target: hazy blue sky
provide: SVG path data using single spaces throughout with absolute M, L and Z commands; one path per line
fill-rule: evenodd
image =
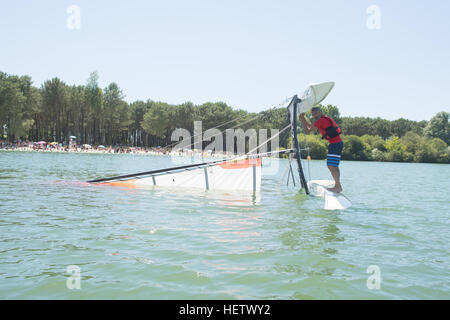
M 70 0 L 46 1 L 0 0 L 0 70 L 10 74 L 30 75 L 37 86 L 53 77 L 58 77 L 69 84 L 85 84 L 90 72 L 96 69 L 99 73 L 101 87 L 115 81 L 126 95 L 126 101 L 152 99 L 176 104 L 188 101 L 199 104 L 209 101 L 223 101 L 234 107 L 254 111 L 263 110 L 296 93 L 301 94 L 309 82 L 336 81 L 335 88 L 325 102 L 337 105 L 343 115 L 379 117 L 390 119 L 403 117 L 415 120 L 429 119 L 440 110 L 450 111 L 450 1 L 437 0 L 417 1 L 384 0 L 244 1 L 194 1 L 116 1 Z M 67 8 L 76 4 L 81 10 L 80 30 L 67 27 Z M 370 16 L 366 11 L 370 5 L 377 5 L 380 10 L 381 29 L 370 30 L 366 23 Z

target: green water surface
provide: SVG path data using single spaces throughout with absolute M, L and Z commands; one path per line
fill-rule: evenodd
M 449 216 L 450 165 L 431 164 L 360 162 L 343 161 L 341 165 L 344 194 L 352 200 L 354 206 L 344 211 L 327 211 L 322 209 L 323 200 L 306 196 L 291 184 L 288 188 L 280 179 L 288 162 L 284 160 L 264 160 L 262 189 L 258 199 L 241 193 L 157 189 L 131 189 L 93 186 L 82 181 L 99 177 L 150 170 L 190 161 L 156 156 L 12 152 L 0 151 L 0 299 L 446 299 L 450 299 Z M 310 176 L 315 179 L 331 179 L 324 161 L 310 161 Z M 367 285 L 375 274 L 366 272 L 371 265 L 380 271 L 380 289 Z M 68 266 L 76 266 L 80 272 L 80 279 L 68 273 Z M 277 173 L 266 165 L 278 163 Z

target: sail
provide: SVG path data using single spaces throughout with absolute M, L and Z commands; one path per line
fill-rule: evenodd
M 298 112 L 301 113 L 305 113 L 310 109 L 324 100 L 328 95 L 333 88 L 335 83 L 333 82 L 323 82 L 325 83 L 311 84 L 309 85 L 303 94 L 300 100 L 302 100 L 297 104 Z

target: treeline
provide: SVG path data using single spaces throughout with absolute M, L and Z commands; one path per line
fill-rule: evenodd
M 217 127 L 221 130 L 238 127 L 244 129 L 282 129 L 286 124 L 286 108 L 275 108 L 258 113 L 250 113 L 244 110 L 236 110 L 222 102 L 208 103 L 198 105 L 188 102 L 178 105 L 174 105 L 150 100 L 128 103 L 124 100 L 125 95 L 115 82 L 104 88 L 99 88 L 97 72 L 92 72 L 84 85 L 69 85 L 58 78 L 49 79 L 39 88 L 33 86 L 31 77 L 12 75 L 0 71 L 0 137 L 9 141 L 22 140 L 67 142 L 70 136 L 76 136 L 79 144 L 145 146 L 150 147 L 171 145 L 171 132 L 178 128 L 183 128 L 193 132 L 194 121 L 202 121 L 202 130 Z M 341 117 L 336 106 L 329 105 L 323 107 L 325 113 L 333 117 L 343 130 L 344 147 L 343 158 L 353 160 L 438 162 L 448 162 L 449 156 L 448 148 L 450 133 L 448 118 L 449 114 L 445 112 L 439 113 L 429 121 L 414 121 L 403 119 L 391 121 L 379 118 Z M 321 159 L 326 157 L 326 141 L 320 139 L 320 135 L 309 135 L 308 139 L 312 158 Z M 281 138 L 281 147 L 287 147 L 288 139 Z
M 338 108 L 333 106 L 323 108 L 326 113 L 333 117 L 343 132 L 342 137 L 344 144 L 342 160 L 410 162 L 450 163 L 450 129 L 448 112 L 439 112 L 429 121 L 413 121 L 402 118 L 392 121 L 379 118 L 351 117 L 340 117 Z M 301 136 L 301 142 L 309 145 L 309 153 L 312 159 L 325 159 L 327 152 L 327 143 L 320 135 L 316 134 L 305 137 Z M 306 157 L 308 153 L 304 150 L 302 155 Z
M 402 138 L 394 135 L 384 141 L 379 135 L 373 136 L 366 134 L 360 137 L 355 135 L 342 135 L 344 146 L 342 156 L 342 160 L 373 161 L 408 162 L 443 163 L 450 163 L 450 150 L 447 144 L 441 138 L 427 138 L 409 130 Z M 327 143 L 318 135 L 308 135 L 306 139 L 309 146 L 309 154 L 312 159 L 325 159 L 327 154 Z M 302 155 L 306 158 L 308 155 L 307 151 L 302 151 Z M 301 136 L 301 141 L 305 144 L 305 138 Z
M 11 141 L 22 139 L 63 142 L 68 141 L 70 136 L 77 136 L 77 143 L 138 146 L 165 146 L 171 144 L 171 133 L 177 128 L 183 128 L 193 132 L 193 121 L 202 121 L 203 130 L 228 122 L 227 129 L 243 122 L 240 127 L 245 130 L 249 128 L 280 128 L 284 123 L 286 116 L 283 110 L 273 110 L 268 118 L 265 114 L 258 115 L 241 110 L 235 110 L 223 102 L 209 103 L 198 105 L 187 102 L 180 105 L 172 105 L 162 102 L 156 102 L 151 100 L 128 103 L 124 100 L 124 94 L 115 82 L 102 89 L 98 84 L 98 73 L 92 72 L 85 85 L 68 85 L 58 78 L 49 79 L 39 88 L 33 87 L 30 76 L 16 76 L 0 72 L 0 136 Z M 248 121 L 252 118 L 257 118 L 256 121 Z

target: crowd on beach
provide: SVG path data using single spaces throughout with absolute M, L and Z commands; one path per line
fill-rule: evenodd
M 12 142 L 0 139 L 0 150 L 5 151 L 19 151 L 42 152 L 67 152 L 86 153 L 121 154 L 138 154 L 161 155 L 174 155 L 187 156 L 200 155 L 203 153 L 198 150 L 173 150 L 169 148 L 159 147 L 135 147 L 119 145 L 117 146 L 109 146 L 71 143 L 64 143 L 40 141 L 36 142 L 19 140 Z M 222 153 L 208 152 L 207 156 L 225 156 Z
M 162 147 L 133 147 L 120 145 L 116 146 L 91 145 L 89 144 L 64 143 L 40 141 L 36 142 L 28 141 L 17 141 L 11 142 L 4 140 L 0 140 L 0 150 L 17 151 L 53 152 L 68 152 L 91 153 L 144 153 L 165 154 L 170 153 L 170 150 Z

